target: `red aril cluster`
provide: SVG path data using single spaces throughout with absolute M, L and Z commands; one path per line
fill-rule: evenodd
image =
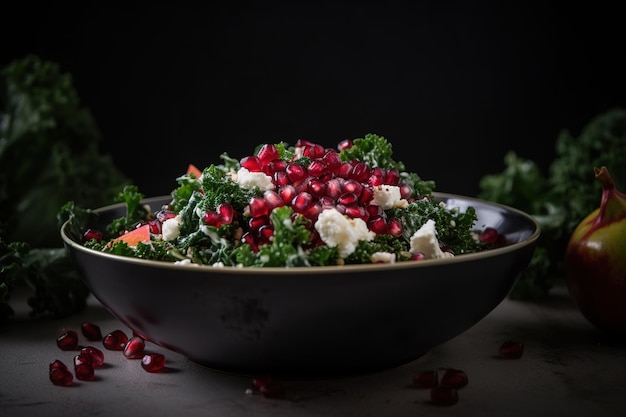
M 390 234 L 397 237 L 402 233 L 402 225 L 398 219 L 388 217 L 382 208 L 372 203 L 374 195 L 374 187 L 385 185 L 399 186 L 401 198 L 411 200 L 413 191 L 409 185 L 401 183 L 400 173 L 395 169 L 373 168 L 361 161 L 342 161 L 339 152 L 351 146 L 351 141 L 343 141 L 337 149 L 327 148 L 306 140 L 298 140 L 295 145 L 297 154 L 289 161 L 280 158 L 279 150 L 272 144 L 264 144 L 255 155 L 246 156 L 240 160 L 240 166 L 251 172 L 261 172 L 272 178 L 272 182 L 275 188 L 264 193 L 262 197 L 255 197 L 249 202 L 250 218 L 244 226 L 243 241 L 248 243 L 256 250 L 258 246 L 270 242 L 273 235 L 273 228 L 269 215 L 274 208 L 286 205 L 291 206 L 294 212 L 302 215 L 309 220 L 309 229 L 312 235 L 311 247 L 323 244 L 313 226 L 319 215 L 325 208 L 334 208 L 348 217 L 361 219 L 367 223 L 370 230 L 377 234 Z M 202 217 L 207 225 L 219 226 L 234 220 L 234 215 L 223 215 L 221 206 L 216 212 L 208 212 Z
M 73 386 L 75 378 L 82 381 L 94 381 L 96 377 L 96 369 L 101 368 L 105 362 L 104 352 L 97 347 L 89 345 L 81 346 L 77 332 L 73 330 L 65 330 L 57 338 L 57 347 L 64 351 L 74 350 L 79 351 L 72 357 L 73 374 L 68 366 L 58 358 L 49 363 L 49 379 L 54 385 L 63 386 Z M 162 353 L 146 352 L 145 339 L 135 334 L 129 338 L 123 330 L 115 329 L 102 338 L 99 326 L 90 322 L 84 322 L 81 326 L 81 331 L 86 339 L 92 341 L 100 340 L 106 350 L 115 351 L 121 351 L 127 359 L 142 359 L 141 365 L 144 370 L 153 373 L 162 371 L 165 367 L 166 361 L 165 357 Z

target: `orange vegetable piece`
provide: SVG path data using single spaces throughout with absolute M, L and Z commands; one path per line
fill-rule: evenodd
M 196 179 L 200 178 L 202 171 L 192 164 L 190 164 L 188 165 L 187 174 L 194 174 Z
M 117 238 L 112 242 L 122 241 L 126 242 L 127 245 L 132 246 L 136 246 L 140 241 L 145 243 L 150 241 L 150 229 L 148 224 L 145 224 L 136 229 L 128 232 L 123 235 Z

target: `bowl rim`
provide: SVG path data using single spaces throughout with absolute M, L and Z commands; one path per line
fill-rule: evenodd
M 61 238 L 69 251 L 69 247 L 86 254 L 125 263 L 149 267 L 204 272 L 213 270 L 222 274 L 242 275 L 244 271 L 248 275 L 292 275 L 294 271 L 303 275 L 316 275 L 322 273 L 345 273 L 378 270 L 382 272 L 403 269 L 421 268 L 442 265 L 470 262 L 505 254 L 536 243 L 541 233 L 541 226 L 533 216 L 523 211 L 510 206 L 477 198 L 450 193 L 440 192 L 432 192 L 434 197 L 449 200 L 453 199 L 467 201 L 470 206 L 472 202 L 490 206 L 514 213 L 530 222 L 534 227 L 532 234 L 523 240 L 509 245 L 479 252 L 464 254 L 452 257 L 440 259 L 425 259 L 418 262 L 373 263 L 369 264 L 355 264 L 324 266 L 296 267 L 254 267 L 220 266 L 189 264 L 183 264 L 165 261 L 149 260 L 107 253 L 88 248 L 69 237 L 66 231 L 69 220 L 64 221 L 60 229 Z M 108 205 L 92 210 L 95 214 L 122 207 L 126 204 L 122 202 Z M 142 205 L 172 197 L 168 195 L 163 195 L 141 199 Z

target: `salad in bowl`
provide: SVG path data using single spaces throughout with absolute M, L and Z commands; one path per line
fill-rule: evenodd
M 94 228 L 96 213 L 76 207 L 69 201 L 63 209 L 70 221 L 69 233 L 89 248 L 107 253 L 157 261 L 218 267 L 303 267 L 357 264 L 409 262 L 445 258 L 486 250 L 505 243 L 494 228 L 488 227 L 478 232 L 475 226 L 477 216 L 473 207 L 452 207 L 433 198 L 434 182 L 421 179 L 417 173 L 407 172 L 403 163 L 392 158 L 392 144 L 381 136 L 369 133 L 362 138 L 341 141 L 334 149 L 306 140 L 299 140 L 293 145 L 283 142 L 261 144 L 249 155 L 237 160 L 225 153 L 220 156 L 223 162 L 200 170 L 190 163 L 185 174 L 176 179 L 178 185 L 171 193 L 171 201 L 159 207 L 152 207 L 142 204 L 143 196 L 136 186 L 125 186 L 117 200 L 126 204 L 126 214 L 114 219 L 103 228 Z

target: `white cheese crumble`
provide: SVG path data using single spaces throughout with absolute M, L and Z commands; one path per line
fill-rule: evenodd
M 408 206 L 408 202 L 406 199 L 402 199 L 400 189 L 398 186 L 388 185 L 381 185 L 373 187 L 374 195 L 371 204 L 377 205 L 386 210 L 393 208 L 405 208 Z
M 371 262 L 374 263 L 395 263 L 396 259 L 396 255 L 395 253 L 383 252 L 376 252 L 371 255 Z
M 167 219 L 162 225 L 162 236 L 163 240 L 167 241 L 171 241 L 176 239 L 180 234 L 180 224 L 181 220 L 180 215 L 172 218 Z
M 359 241 L 362 240 L 370 241 L 375 237 L 375 233 L 369 230 L 366 223 L 361 218 L 351 218 L 342 214 L 334 208 L 322 210 L 315 224 L 315 228 L 319 234 L 323 242 L 330 247 L 338 247 L 339 255 L 342 259 L 353 253 Z
M 271 190 L 275 188 L 271 177 L 262 172 L 251 172 L 247 169 L 242 167 L 238 170 L 237 174 L 232 176 L 231 178 L 238 183 L 241 188 L 248 189 L 252 189 L 256 187 L 263 191 Z
M 436 235 L 435 220 L 429 219 L 421 228 L 414 233 L 410 240 L 410 252 L 414 254 L 417 253 L 423 253 L 426 259 L 436 259 L 455 256 L 451 253 L 442 251 L 439 246 L 439 242 Z

